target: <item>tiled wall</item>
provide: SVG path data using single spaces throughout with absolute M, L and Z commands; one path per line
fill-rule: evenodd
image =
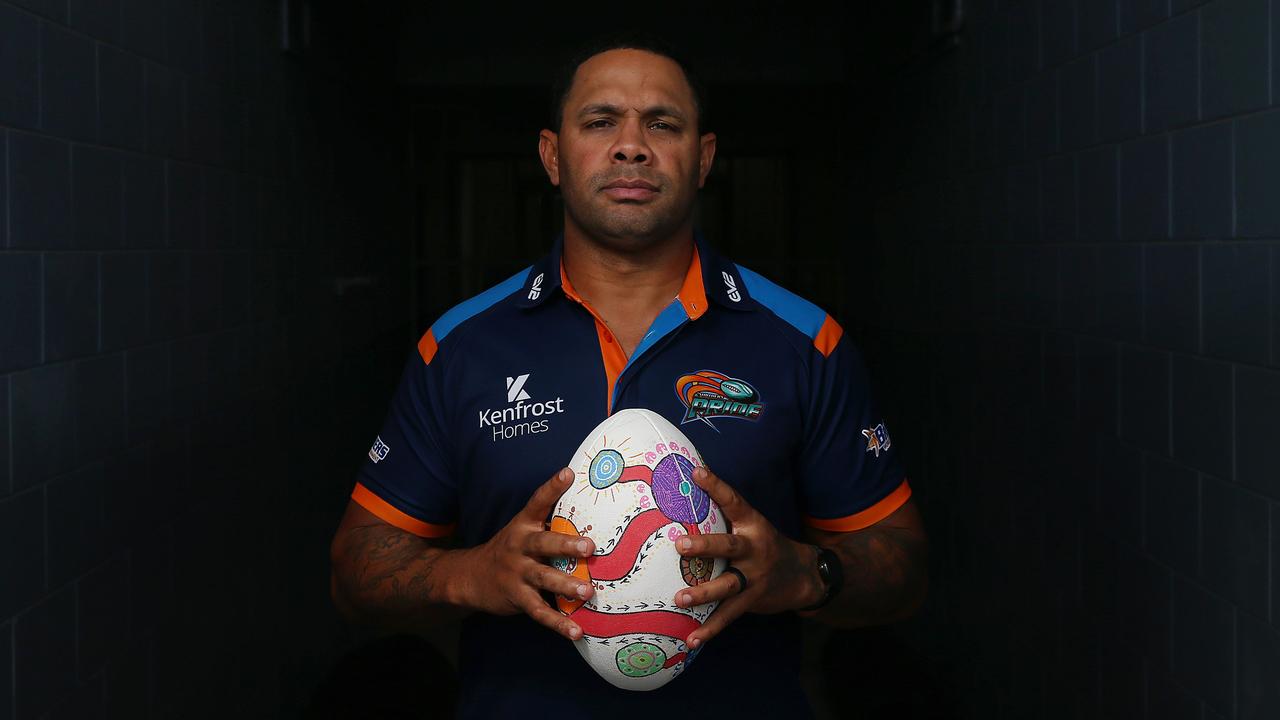
M 411 348 L 402 128 L 396 127 L 389 89 L 330 58 L 281 52 L 277 3 L 242 0 L 0 0 L 0 531 L 0 718 L 72 717 L 279 716 L 292 714 L 343 643 L 327 609 L 327 543 L 360 457 L 383 412 L 404 355 Z M 337 292 L 343 277 L 369 277 L 374 285 Z
M 871 164 L 882 180 L 875 240 L 881 255 L 883 356 L 904 447 L 911 449 L 935 542 L 935 584 L 921 642 L 942 652 L 971 717 L 1280 718 L 1280 108 L 1279 4 L 1273 0 L 972 2 L 959 47 L 884 77 L 869 98 L 883 98 L 882 153 Z

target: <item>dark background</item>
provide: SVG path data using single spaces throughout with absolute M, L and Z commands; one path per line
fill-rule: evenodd
M 649 26 L 688 46 L 711 86 L 720 153 L 698 212 L 709 239 L 733 258 L 813 299 L 837 317 L 866 353 L 933 540 L 932 594 L 918 618 L 889 628 L 837 633 L 811 626 L 806 680 L 824 717 L 1274 718 L 1280 715 L 1280 117 L 1280 0 L 1045 0 L 965 2 L 959 33 L 947 33 L 948 1 L 821 5 L 551 6 L 513 14 L 455 3 L 283 3 L 248 0 L 0 0 L 0 567 L 0 718 L 324 717 L 358 702 L 434 707 L 414 678 L 449 678 L 423 648 L 344 625 L 328 601 L 328 542 L 408 351 L 437 314 L 544 253 L 561 211 L 534 155 L 550 77 L 565 48 L 598 31 Z M 450 655 L 447 631 L 429 641 Z

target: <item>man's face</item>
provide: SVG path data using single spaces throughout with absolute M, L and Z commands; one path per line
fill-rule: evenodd
M 564 106 L 560 132 L 542 131 L 539 152 L 552 183 L 561 187 L 567 221 L 590 238 L 620 251 L 642 250 L 668 238 L 690 222 L 697 190 L 703 186 L 715 152 L 715 135 L 697 133 L 697 112 L 692 91 L 679 66 L 673 60 L 644 51 L 626 49 L 609 51 L 590 58 L 579 67 Z

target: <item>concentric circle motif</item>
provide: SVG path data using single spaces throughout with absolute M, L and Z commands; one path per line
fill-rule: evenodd
M 679 454 L 669 454 L 658 461 L 653 470 L 652 486 L 654 498 L 658 506 L 667 517 L 675 521 L 685 523 L 701 523 L 709 513 L 710 499 L 706 492 L 692 482 L 694 466 L 689 459 Z
M 624 470 L 624 459 L 618 451 L 611 449 L 604 449 L 598 453 L 592 461 L 589 470 L 589 480 L 592 486 L 598 489 L 604 489 L 617 482 Z
M 692 557 L 680 557 L 680 572 L 687 585 L 695 586 L 710 580 L 714 560 L 710 558 Z
M 618 669 L 625 675 L 629 677 L 644 677 L 660 671 L 667 659 L 665 652 L 657 646 L 647 642 L 634 642 L 618 650 L 616 657 Z

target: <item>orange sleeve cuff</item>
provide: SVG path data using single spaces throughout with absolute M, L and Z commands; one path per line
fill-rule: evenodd
M 361 484 L 357 483 L 350 498 L 384 521 L 396 527 L 419 536 L 429 538 L 444 537 L 453 534 L 456 524 L 440 525 L 427 523 L 410 516 L 391 505 Z
M 872 526 L 890 515 L 902 506 L 911 497 L 911 489 L 906 479 L 890 494 L 870 507 L 848 516 L 833 519 L 805 518 L 806 524 L 819 529 L 834 532 L 847 532 L 859 530 Z

